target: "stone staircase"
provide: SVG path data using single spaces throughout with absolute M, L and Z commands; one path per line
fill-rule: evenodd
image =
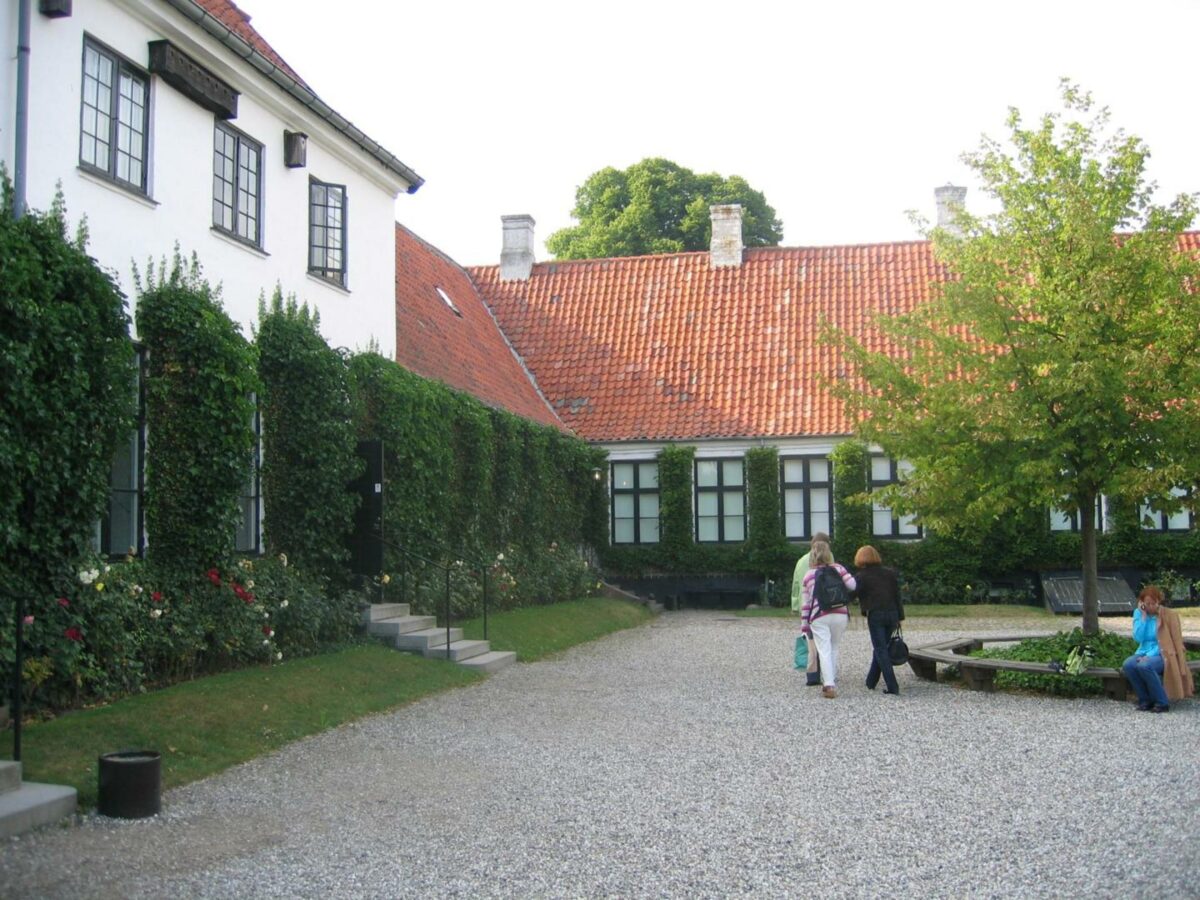
M 447 653 L 447 628 L 437 628 L 435 616 L 411 616 L 409 604 L 372 604 L 364 613 L 364 620 L 370 634 L 387 638 L 398 650 L 421 654 L 429 658 L 448 659 L 462 666 L 491 674 L 516 662 L 516 652 L 491 650 L 489 642 L 480 640 L 464 640 L 462 629 L 451 627 L 449 631 L 449 647 Z
M 77 792 L 74 788 L 22 781 L 22 768 L 20 762 L 0 761 L 0 839 L 20 834 L 40 826 L 53 823 L 75 813 L 77 803 Z

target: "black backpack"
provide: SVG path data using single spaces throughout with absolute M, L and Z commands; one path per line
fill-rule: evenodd
M 817 569 L 813 585 L 813 597 L 819 608 L 823 612 L 846 607 L 849 601 L 849 596 L 840 574 L 835 567 L 828 565 Z

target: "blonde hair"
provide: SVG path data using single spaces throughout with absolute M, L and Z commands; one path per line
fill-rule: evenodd
M 814 541 L 811 546 L 810 551 L 810 568 L 815 568 L 818 566 L 833 564 L 833 557 L 831 547 L 827 542 L 821 541 Z
M 858 549 L 854 558 L 854 563 L 855 567 L 861 567 L 882 564 L 882 559 L 878 551 L 872 545 L 864 545 Z

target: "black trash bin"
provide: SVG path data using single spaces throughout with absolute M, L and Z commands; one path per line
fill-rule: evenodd
M 99 761 L 98 812 L 102 815 L 119 818 L 143 818 L 158 814 L 161 809 L 161 755 L 158 751 L 136 750 L 127 750 L 101 755 Z

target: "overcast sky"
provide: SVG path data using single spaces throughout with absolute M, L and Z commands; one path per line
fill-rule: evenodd
M 1152 152 L 1147 175 L 1158 183 L 1160 201 L 1200 189 L 1200 113 L 1195 100 L 1200 42 L 1200 0 L 1055 0 L 859 2 L 697 2 L 608 0 L 604 3 L 339 0 L 236 0 L 259 31 L 323 99 L 426 179 L 423 188 L 396 201 L 396 219 L 464 265 L 497 263 L 501 246 L 500 215 L 526 212 L 535 218 L 539 261 L 550 258 L 540 241 L 570 223 L 576 188 L 594 171 L 660 155 L 698 172 L 740 175 L 764 194 L 784 224 L 784 246 L 825 245 L 915 239 L 906 210 L 934 216 L 933 188 L 948 182 L 968 186 L 967 205 L 981 211 L 982 198 L 960 155 L 979 146 L 982 134 L 1003 139 L 1008 106 L 1017 106 L 1028 121 L 1059 108 L 1058 77 L 1069 76 L 1111 109 L 1114 123 L 1145 140 Z

